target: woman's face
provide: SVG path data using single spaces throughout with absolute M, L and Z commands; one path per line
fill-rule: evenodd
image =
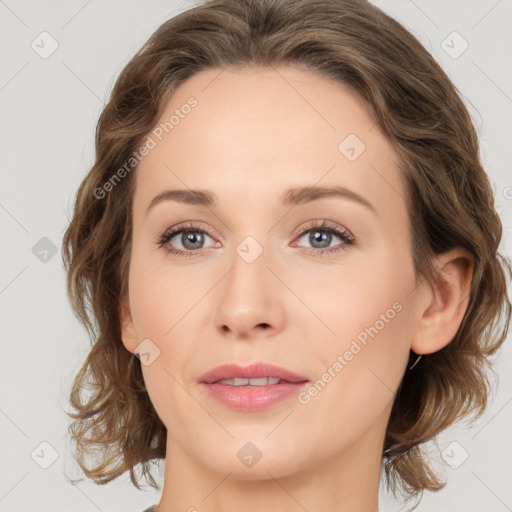
M 148 150 L 137 169 L 133 214 L 133 239 L 129 277 L 129 322 L 125 324 L 123 341 L 128 350 L 141 353 L 143 373 L 149 395 L 168 432 L 168 456 L 192 459 L 204 466 L 242 480 L 283 476 L 338 457 L 353 458 L 381 450 L 393 399 L 405 369 L 420 309 L 409 243 L 408 218 L 394 152 L 369 115 L 363 103 L 341 86 L 316 75 L 293 67 L 251 68 L 235 71 L 215 69 L 201 72 L 180 86 L 173 95 L 159 123 L 146 142 Z M 204 376 L 221 365 L 238 365 L 240 373 L 232 369 Z M 252 374 L 243 371 L 258 362 L 283 369 L 256 368 Z M 254 381 L 215 381 L 243 376 L 261 379 Z M 155 201 L 160 193 L 183 190 Z M 191 232 L 173 232 L 165 239 L 166 232 L 185 228 Z

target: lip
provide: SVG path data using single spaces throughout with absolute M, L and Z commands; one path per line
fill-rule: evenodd
M 248 412 L 261 410 L 288 398 L 298 393 L 306 386 L 309 381 L 306 377 L 301 376 L 283 368 L 268 363 L 258 363 L 243 367 L 233 364 L 221 365 L 207 372 L 199 378 L 199 384 L 207 391 L 208 395 L 229 408 L 235 410 Z M 224 379 L 237 378 L 261 378 L 263 377 L 275 377 L 280 379 L 280 383 L 261 386 L 234 386 L 217 382 Z
M 209 384 L 220 380 L 232 378 L 252 378 L 275 377 L 283 381 L 290 383 L 295 383 L 307 381 L 306 377 L 300 376 L 288 370 L 271 364 L 263 363 L 256 363 L 245 367 L 234 364 L 227 364 L 216 367 L 203 375 L 199 378 L 199 382 Z

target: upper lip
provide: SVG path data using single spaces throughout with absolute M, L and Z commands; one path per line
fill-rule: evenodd
M 283 368 L 271 364 L 263 363 L 256 363 L 244 367 L 234 364 L 227 364 L 216 367 L 202 375 L 198 381 L 202 383 L 213 383 L 220 380 L 235 378 L 253 378 L 274 377 L 287 382 L 294 383 L 307 381 L 308 379 Z

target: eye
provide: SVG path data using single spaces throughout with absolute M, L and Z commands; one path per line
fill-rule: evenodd
M 306 250 L 305 252 L 311 255 L 336 253 L 346 249 L 347 247 L 355 244 L 355 239 L 351 233 L 347 230 L 324 220 L 320 224 L 318 222 L 308 229 L 301 231 L 301 235 L 299 241 L 303 239 L 312 246 L 310 250 Z M 330 247 L 331 243 L 337 239 L 341 240 L 341 245 L 339 244 L 333 247 Z
M 207 232 L 199 226 L 194 224 L 190 224 L 186 226 L 181 225 L 170 229 L 160 236 L 157 245 L 166 249 L 169 253 L 187 256 L 194 255 L 202 249 L 207 248 L 204 245 L 206 237 L 213 241 L 213 240 Z M 176 249 L 175 245 L 179 246 Z
M 345 250 L 350 246 L 356 243 L 354 236 L 347 230 L 341 227 L 324 220 L 314 222 L 311 226 L 299 232 L 300 237 L 299 242 L 305 238 L 306 243 L 312 244 L 310 248 L 301 246 L 304 242 L 298 245 L 302 250 L 308 254 L 315 255 L 323 255 L 335 253 Z M 156 242 L 158 246 L 165 249 L 168 253 L 180 256 L 191 256 L 198 255 L 204 249 L 214 246 L 215 243 L 212 237 L 200 226 L 190 222 L 188 225 L 181 225 L 173 227 L 162 234 Z M 341 242 L 331 248 L 331 245 L 337 238 Z M 205 246 L 206 239 L 211 239 L 210 245 Z M 298 242 L 294 242 L 291 246 L 296 247 Z

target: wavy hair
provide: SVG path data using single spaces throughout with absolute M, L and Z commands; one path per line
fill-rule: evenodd
M 417 278 L 435 279 L 434 257 L 458 246 L 467 249 L 475 259 L 468 306 L 456 336 L 445 348 L 423 357 L 414 371 L 405 372 L 394 402 L 386 433 L 382 462 L 388 486 L 410 498 L 426 490 L 435 491 L 444 485 L 431 469 L 420 446 L 463 417 L 483 414 L 491 388 L 492 357 L 506 338 L 512 309 L 507 294 L 507 280 L 511 274 L 510 262 L 497 252 L 503 228 L 495 209 L 492 189 L 480 159 L 478 138 L 470 116 L 457 89 L 431 55 L 407 29 L 366 0 L 206 0 L 164 22 L 120 72 L 96 126 L 96 160 L 76 192 L 73 215 L 63 239 L 62 254 L 67 273 L 67 290 L 74 312 L 90 334 L 92 347 L 73 384 L 69 401 L 74 409 L 70 431 L 76 450 L 76 458 L 85 475 L 102 485 L 129 470 L 132 483 L 140 489 L 137 465 L 153 487 L 157 487 L 149 469 L 152 460 L 165 457 L 166 431 L 146 392 L 139 360 L 123 348 L 118 305 L 127 290 L 132 230 L 132 206 L 136 166 L 103 197 L 97 193 L 133 155 L 156 124 L 174 90 L 193 75 L 208 68 L 295 65 L 343 85 L 365 102 L 371 115 L 396 152 L 410 220 L 411 251 Z

